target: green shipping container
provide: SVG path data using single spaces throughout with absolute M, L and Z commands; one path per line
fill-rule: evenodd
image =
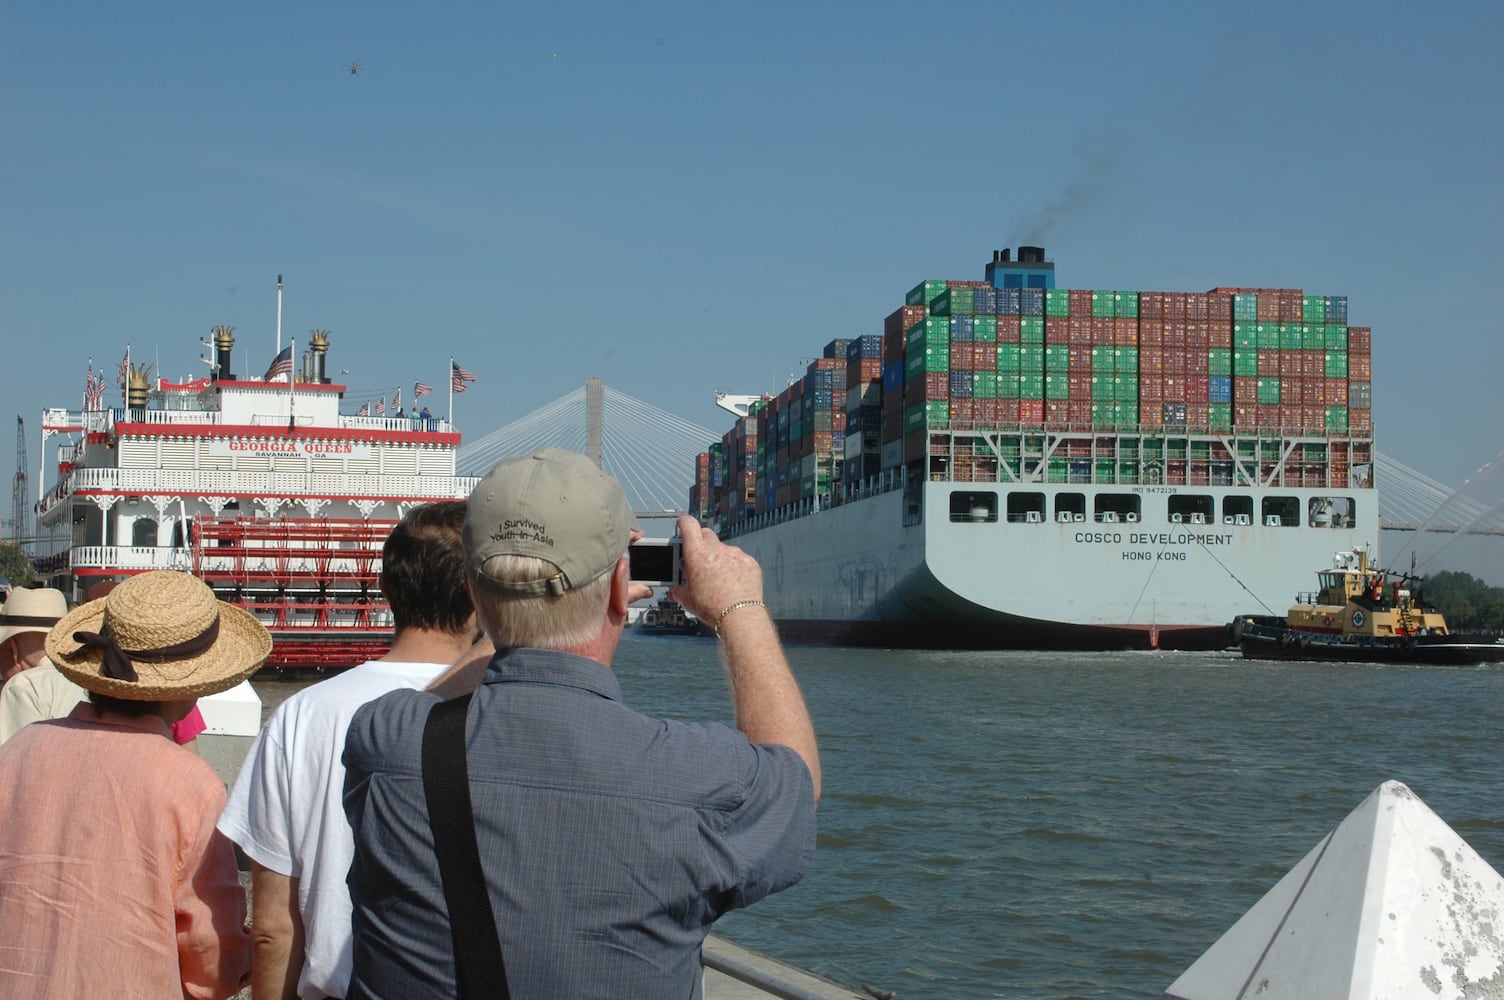
M 1343 406 L 1327 406 L 1326 411 L 1326 428 L 1329 432 L 1344 433 L 1348 432 L 1348 408 Z
M 1137 375 L 1139 368 L 1139 348 L 1130 346 L 1114 347 L 1114 370 L 1121 374 L 1130 374 Z
M 1208 415 L 1209 429 L 1225 431 L 1232 429 L 1232 403 L 1211 403 L 1208 407 Z
M 1065 289 L 1045 289 L 1045 315 L 1056 317 L 1064 317 L 1069 315 L 1069 291 Z
M 1068 460 L 1064 458 L 1057 458 L 1051 457 L 1046 462 L 1046 477 L 1049 483 L 1065 483 L 1069 481 L 1069 471 Z
M 1230 349 L 1222 348 L 1210 348 L 1208 352 L 1208 375 L 1233 375 L 1233 353 Z
M 1279 323 L 1266 322 L 1257 324 L 1257 347 L 1262 350 L 1277 350 L 1281 348 Z
M 1069 369 L 1069 346 L 1065 344 L 1050 344 L 1045 346 L 1045 353 L 1044 368 L 1046 372 L 1055 372 L 1064 373 Z
M 1325 352 L 1324 373 L 1326 378 L 1348 378 L 1348 355 L 1346 351 L 1338 351 L 1330 350 Z
M 1104 402 L 1112 400 L 1115 389 L 1114 379 L 1115 375 L 1109 371 L 1101 371 L 1091 374 L 1091 397 L 1094 402 Z
M 1326 320 L 1326 297 L 1307 295 L 1303 297 L 1302 309 L 1302 320 L 1308 324 L 1323 324 Z
M 1103 290 L 1095 290 L 1091 292 L 1092 306 L 1092 317 L 1097 318 L 1112 318 L 1115 314 L 1114 292 Z
M 1020 318 L 1020 341 L 1025 344 L 1042 344 L 1044 339 L 1044 318 L 1039 316 L 1025 316 Z
M 932 279 L 923 281 L 908 292 L 905 305 L 923 305 L 928 306 L 939 295 L 948 288 L 947 281 Z
M 1022 347 L 1018 344 L 1001 343 L 997 345 L 997 370 L 1000 372 L 1017 373 L 1021 367 L 1020 352 Z
M 1296 323 L 1279 323 L 1275 325 L 1278 330 L 1279 348 L 1283 350 L 1302 350 L 1303 343 L 1302 324 Z
M 1115 369 L 1116 356 L 1112 345 L 1098 345 L 1091 346 L 1091 370 L 1094 375 L 1098 373 L 1112 373 Z
M 1067 400 L 1069 396 L 1069 379 L 1067 374 L 1063 371 L 1046 372 L 1044 379 L 1044 398 L 1048 400 Z
M 973 394 L 975 398 L 990 399 L 998 397 L 998 376 L 997 372 L 977 371 L 973 377 Z
M 1257 404 L 1278 404 L 1280 400 L 1280 381 L 1278 377 L 1267 376 L 1258 378 L 1257 387 Z
M 1121 402 L 1138 402 L 1138 381 L 1137 376 L 1120 373 L 1113 375 L 1114 381 L 1114 399 Z
M 1042 345 L 1025 344 L 1020 346 L 1020 370 L 1025 373 L 1042 373 L 1044 369 L 1044 349 Z M 1023 397 L 1027 398 L 1042 398 L 1040 397 Z
M 1019 398 L 1031 400 L 1042 400 L 1044 396 L 1044 374 L 1035 372 L 1028 372 L 1020 374 L 1019 387 Z
M 1095 479 L 1096 483 L 1110 484 L 1115 482 L 1115 461 L 1110 458 L 1098 458 L 1095 462 Z
M 995 342 L 997 336 L 996 315 L 976 315 L 974 319 L 973 334 L 973 340 L 980 342 Z
M 1329 323 L 1324 325 L 1325 339 L 1324 347 L 1328 350 L 1347 350 L 1349 343 L 1348 328 L 1342 323 Z
M 1256 349 L 1251 348 L 1232 351 L 1233 372 L 1234 376 L 1254 376 L 1258 375 L 1257 366 L 1258 357 Z
M 1233 323 L 1233 348 L 1239 348 L 1254 349 L 1258 348 L 1257 335 L 1258 324 L 1247 321 L 1239 321 Z
M 1235 320 L 1257 321 L 1257 296 L 1252 293 L 1242 293 L 1233 295 L 1233 318 Z
M 1019 384 L 1020 376 L 1017 371 L 997 372 L 997 399 L 1018 399 L 1020 388 Z
M 1135 291 L 1117 291 L 1115 295 L 1115 316 L 1119 318 L 1139 318 L 1139 293 Z

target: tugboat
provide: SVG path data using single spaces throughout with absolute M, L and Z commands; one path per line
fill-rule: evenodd
M 1299 594 L 1285 617 L 1249 615 L 1237 617 L 1228 626 L 1232 641 L 1248 659 L 1359 662 L 1388 662 L 1457 665 L 1504 662 L 1504 638 L 1490 634 L 1452 632 L 1440 611 L 1425 605 L 1419 577 L 1373 568 L 1366 547 L 1335 553 L 1331 570 L 1318 571 L 1319 591 Z
M 702 631 L 700 620 L 685 609 L 681 605 L 665 596 L 659 598 L 656 603 L 645 610 L 638 620 L 637 626 L 642 632 L 666 635 L 699 635 Z

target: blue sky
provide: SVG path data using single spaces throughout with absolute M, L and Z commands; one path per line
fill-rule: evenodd
M 455 405 L 460 427 L 476 437 L 580 386 L 587 376 L 719 431 L 730 425 L 711 395 L 772 389 L 831 339 L 871 333 L 921 278 L 979 278 L 994 249 L 1035 241 L 1047 247 L 1062 286 L 1183 291 L 1230 285 L 1293 287 L 1350 297 L 1350 322 L 1374 328 L 1374 393 L 1380 450 L 1455 486 L 1499 452 L 1504 195 L 1499 184 L 1502 4 L 1318 4 L 774 4 L 10 4 L 0 34 L 0 188 L 6 192 L 0 270 L 4 400 L 27 421 L 33 466 L 41 408 L 78 404 L 87 358 L 114 366 L 126 346 L 170 375 L 203 373 L 198 339 L 219 323 L 237 327 L 237 357 L 262 370 L 273 354 L 276 274 L 285 275 L 284 337 L 331 329 L 331 362 L 355 392 L 442 382 L 451 354 L 481 378 Z M 0 440 L 0 468 L 14 472 L 13 433 Z

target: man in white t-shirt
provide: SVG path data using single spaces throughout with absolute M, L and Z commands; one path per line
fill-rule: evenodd
M 351 975 L 351 903 L 346 883 L 354 842 L 341 804 L 345 772 L 341 758 L 350 719 L 363 704 L 397 688 L 423 688 L 470 648 L 478 635 L 472 605 L 465 586 L 462 542 L 465 502 L 430 503 L 410 510 L 384 544 L 380 586 L 393 611 L 395 631 L 389 654 L 300 691 L 277 708 L 252 745 L 217 827 L 251 858 L 254 900 L 252 985 L 255 997 L 305 998 L 344 997 Z

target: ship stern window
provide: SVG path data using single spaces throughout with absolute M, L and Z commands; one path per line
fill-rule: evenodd
M 1223 515 L 1222 519 L 1224 524 L 1244 526 L 1253 524 L 1253 502 L 1251 497 L 1244 495 L 1224 496 L 1223 503 Z
M 1101 493 L 1094 498 L 1094 519 L 1099 522 L 1110 523 L 1122 522 L 1131 523 L 1139 521 L 1141 510 L 1140 497 L 1135 494 Z
M 1328 528 L 1349 528 L 1355 525 L 1354 517 L 1355 505 L 1352 497 L 1312 497 L 1308 502 L 1308 523 L 1311 527 Z
M 1035 492 L 1012 492 L 1007 495 L 1007 521 L 1014 522 L 1041 523 L 1045 520 L 1046 510 L 1046 500 L 1043 493 Z
M 1214 497 L 1206 495 L 1172 495 L 1168 498 L 1167 509 L 1170 523 L 1181 524 L 1216 524 Z
M 158 545 L 158 525 L 154 519 L 146 517 L 138 517 L 133 521 L 131 534 L 133 547 L 154 547 Z
M 1056 519 L 1063 523 L 1085 520 L 1085 496 L 1081 493 L 1060 493 L 1056 495 L 1055 502 Z
M 998 519 L 998 494 L 990 491 L 954 491 L 950 494 L 949 515 L 950 521 L 966 523 L 996 523 Z
M 1299 527 L 1301 523 L 1299 499 L 1295 497 L 1270 496 L 1262 499 L 1259 523 L 1265 526 L 1278 527 Z

